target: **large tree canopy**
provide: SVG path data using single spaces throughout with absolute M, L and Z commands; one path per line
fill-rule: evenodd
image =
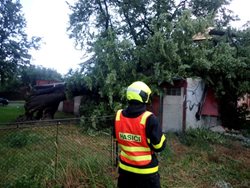
M 82 64 L 82 69 L 75 72 L 74 77 L 69 78 L 69 86 L 86 87 L 94 91 L 109 102 L 109 108 L 112 110 L 117 108 L 117 101 L 121 102 L 124 97 L 124 89 L 131 81 L 138 80 L 144 80 L 153 87 L 153 91 L 157 91 L 158 86 L 162 83 L 167 81 L 170 82 L 174 79 L 198 76 L 203 78 L 207 83 L 214 88 L 220 98 L 226 101 L 233 101 L 235 108 L 238 97 L 249 91 L 249 44 L 249 28 L 239 31 L 231 28 L 229 24 L 238 17 L 225 7 L 232 1 L 230 0 L 220 0 L 216 1 L 206 0 L 184 0 L 180 1 L 170 0 L 98 0 L 93 1 L 89 0 L 80 0 L 71 6 L 70 25 L 68 29 L 71 38 L 75 39 L 77 45 L 88 50 L 94 54 L 91 63 Z M 199 33 L 204 34 L 206 40 L 198 41 L 194 41 L 193 37 Z M 209 38 L 207 30 L 210 27 L 215 28 Z
M 28 64 L 31 57 L 28 50 L 33 47 L 37 48 L 37 42 L 41 39 L 37 37 L 32 37 L 31 41 L 29 41 L 27 36 L 25 32 L 26 23 L 22 11 L 22 7 L 19 0 L 2 0 L 0 3 L 0 86 L 2 87 L 6 84 L 9 79 L 13 77 L 16 73 L 19 68 Z

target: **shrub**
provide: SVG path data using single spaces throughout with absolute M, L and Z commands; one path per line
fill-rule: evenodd
M 39 139 L 38 136 L 27 131 L 16 131 L 18 132 L 14 132 L 7 137 L 6 140 L 7 145 L 12 148 L 20 148 L 24 147 L 29 143 L 35 142 L 35 141 Z
M 218 133 L 213 132 L 207 129 L 201 128 L 199 128 L 195 129 L 190 129 L 188 130 L 184 133 L 180 134 L 180 142 L 188 146 L 194 146 L 203 147 L 201 148 L 209 147 L 210 144 L 223 144 L 225 143 L 225 139 L 224 136 Z
M 22 132 L 15 132 L 11 134 L 10 134 L 8 138 L 7 137 L 7 142 L 9 146 L 9 147 L 14 148 L 21 148 L 27 145 L 28 141 L 28 137 L 26 133 Z
M 22 187 L 33 188 L 46 187 L 46 185 L 45 185 L 47 181 L 52 180 L 52 176 L 45 167 L 39 164 L 32 167 L 29 170 L 29 172 L 17 177 L 11 181 L 9 181 L 5 182 L 5 187 L 22 188 Z

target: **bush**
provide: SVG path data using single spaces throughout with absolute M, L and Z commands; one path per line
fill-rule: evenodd
M 47 168 L 40 165 L 35 165 L 35 166 L 30 168 L 29 173 L 24 174 L 15 178 L 14 180 L 5 182 L 5 187 L 16 188 L 23 188 L 21 187 L 33 188 L 46 187 L 46 181 L 52 180 L 53 179 L 51 175 L 50 173 L 49 175 Z
M 188 146 L 194 146 L 203 147 L 201 148 L 209 147 L 210 144 L 224 144 L 226 141 L 223 135 L 211 131 L 207 129 L 201 128 L 199 128 L 195 129 L 190 129 L 188 130 L 184 133 L 180 134 L 180 142 Z
M 38 136 L 27 131 L 17 131 L 19 132 L 14 132 L 7 137 L 6 140 L 7 145 L 12 148 L 20 148 L 24 147 L 29 143 L 35 142 L 34 141 L 39 139 Z

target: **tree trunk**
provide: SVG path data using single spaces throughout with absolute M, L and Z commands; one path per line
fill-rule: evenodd
M 32 120 L 49 119 L 53 119 L 56 112 L 58 108 L 60 102 L 66 99 L 65 91 L 65 87 L 64 84 L 58 84 L 56 85 L 46 85 L 42 87 L 40 86 L 36 88 L 35 89 L 27 98 L 26 102 L 24 106 L 25 110 L 25 114 L 21 116 L 16 120 L 18 121 L 27 121 Z

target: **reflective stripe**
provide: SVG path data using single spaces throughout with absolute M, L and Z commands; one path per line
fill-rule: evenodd
M 145 125 L 146 123 L 147 118 L 152 114 L 151 112 L 147 111 L 143 114 L 143 115 L 141 119 L 140 124 Z
M 147 143 L 150 144 L 150 140 L 151 139 L 147 138 Z
M 152 157 L 153 156 L 149 155 L 135 156 L 128 155 L 123 151 L 121 151 L 121 156 L 122 156 L 132 161 L 151 161 Z
M 156 149 L 160 149 L 162 147 L 163 143 L 164 142 L 166 138 L 164 134 L 163 134 L 161 138 L 161 140 L 159 144 L 155 145 L 152 146 Z
M 120 121 L 120 117 L 122 110 L 121 109 L 117 111 L 116 117 L 116 121 Z
M 122 150 L 132 152 L 142 152 L 151 151 L 151 149 L 146 147 L 138 147 L 124 146 L 126 145 L 119 144 L 119 146 L 120 146 Z
M 125 165 L 120 162 L 119 163 L 119 167 L 124 170 L 135 173 L 140 174 L 150 174 L 158 172 L 158 168 L 159 168 L 158 166 L 150 168 L 145 168 L 143 169 L 129 166 Z
M 138 94 L 141 92 L 141 89 L 134 88 L 130 87 L 128 87 L 127 90 L 127 92 L 134 92 Z

